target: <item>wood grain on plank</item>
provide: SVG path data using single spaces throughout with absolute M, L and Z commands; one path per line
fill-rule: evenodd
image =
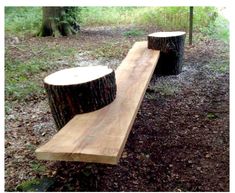
M 112 103 L 101 109 L 93 112 L 77 115 L 66 124 L 58 133 L 54 135 L 50 141 L 36 150 L 37 159 L 50 160 L 78 161 L 113 164 L 117 164 L 122 152 L 133 123 L 151 77 L 159 57 L 159 51 L 147 49 L 147 41 L 142 42 L 136 42 L 126 57 L 116 71 L 117 94 L 116 98 Z

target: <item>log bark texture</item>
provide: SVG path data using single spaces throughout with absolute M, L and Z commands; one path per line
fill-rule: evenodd
M 155 70 L 155 74 L 160 75 L 176 75 L 180 73 L 181 73 L 183 64 L 184 54 L 184 46 L 186 33 L 184 32 L 159 32 L 148 35 L 148 47 L 149 49 L 160 50 L 160 57 L 157 66 Z
M 109 104 L 115 99 L 116 95 L 116 86 L 115 73 L 112 69 L 111 72 L 103 76 L 93 80 L 87 82 L 71 84 L 60 84 L 56 85 L 55 83 L 50 81 L 52 79 L 44 78 L 44 86 L 48 95 L 49 103 L 51 110 L 57 129 L 59 130 L 69 121 L 77 114 L 85 113 L 97 110 Z M 63 71 L 59 71 L 62 81 L 63 79 Z M 73 76 L 73 74 L 70 75 Z

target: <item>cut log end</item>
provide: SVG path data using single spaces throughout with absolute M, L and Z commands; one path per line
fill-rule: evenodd
M 80 67 L 67 69 L 56 72 L 48 76 L 44 80 L 44 86 L 47 92 L 49 103 L 53 117 L 55 121 L 57 128 L 60 129 L 71 119 L 77 114 L 85 113 L 97 110 L 111 103 L 115 99 L 116 95 L 116 87 L 115 72 L 111 69 L 105 66 L 92 66 L 88 67 Z
M 106 66 L 89 66 L 87 67 L 79 67 L 66 69 L 58 71 L 48 76 L 44 79 L 44 83 L 52 85 L 58 85 L 62 86 L 69 85 L 73 85 L 80 84 L 92 81 L 99 78 L 103 77 L 113 72 L 114 71 Z
M 168 37 L 172 37 L 181 36 L 186 34 L 186 32 L 180 31 L 175 31 L 171 32 L 156 32 L 148 35 L 151 37 L 166 37 L 164 38 Z

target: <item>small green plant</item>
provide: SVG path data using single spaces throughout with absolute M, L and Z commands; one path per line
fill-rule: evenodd
M 31 144 L 27 144 L 26 147 L 27 149 L 34 152 L 36 148 L 36 146 Z
M 38 173 L 44 173 L 46 171 L 46 167 L 43 165 L 42 165 L 39 163 L 33 161 L 31 164 L 31 166 L 32 170 Z
M 207 114 L 207 118 L 210 119 L 214 119 L 218 118 L 218 116 L 211 112 L 208 112 Z
M 31 192 L 36 191 L 38 191 L 37 187 L 40 183 L 41 182 L 37 179 L 31 179 L 33 180 L 28 180 L 23 182 L 16 187 L 17 190 L 20 191 L 24 191 L 28 192 L 33 191 Z
M 54 180 L 51 178 L 43 177 L 45 178 L 39 179 L 33 179 L 27 180 L 18 185 L 16 188 L 17 191 L 28 192 L 44 192 L 48 190 L 48 188 L 49 188 L 54 184 Z
M 173 95 L 176 91 L 177 90 L 173 88 L 175 87 L 168 87 L 164 86 L 162 87 L 158 87 L 158 92 L 162 95 L 169 96 Z
M 11 110 L 12 110 L 11 106 L 13 106 L 8 102 L 10 101 L 5 101 L 5 113 L 6 115 L 10 114 Z
M 81 171 L 81 172 L 84 176 L 89 177 L 92 173 L 92 172 L 90 168 L 86 168 Z

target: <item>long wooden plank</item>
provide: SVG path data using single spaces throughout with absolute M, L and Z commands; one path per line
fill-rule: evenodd
M 147 41 L 142 42 L 136 42 L 126 57 L 116 71 L 117 93 L 116 99 L 109 105 L 99 110 L 89 113 L 77 115 L 66 124 L 58 133 L 54 135 L 50 141 L 36 150 L 37 159 L 50 160 L 78 161 L 113 164 L 117 164 L 122 152 L 136 115 L 153 72 L 159 57 L 159 51 L 147 49 Z

